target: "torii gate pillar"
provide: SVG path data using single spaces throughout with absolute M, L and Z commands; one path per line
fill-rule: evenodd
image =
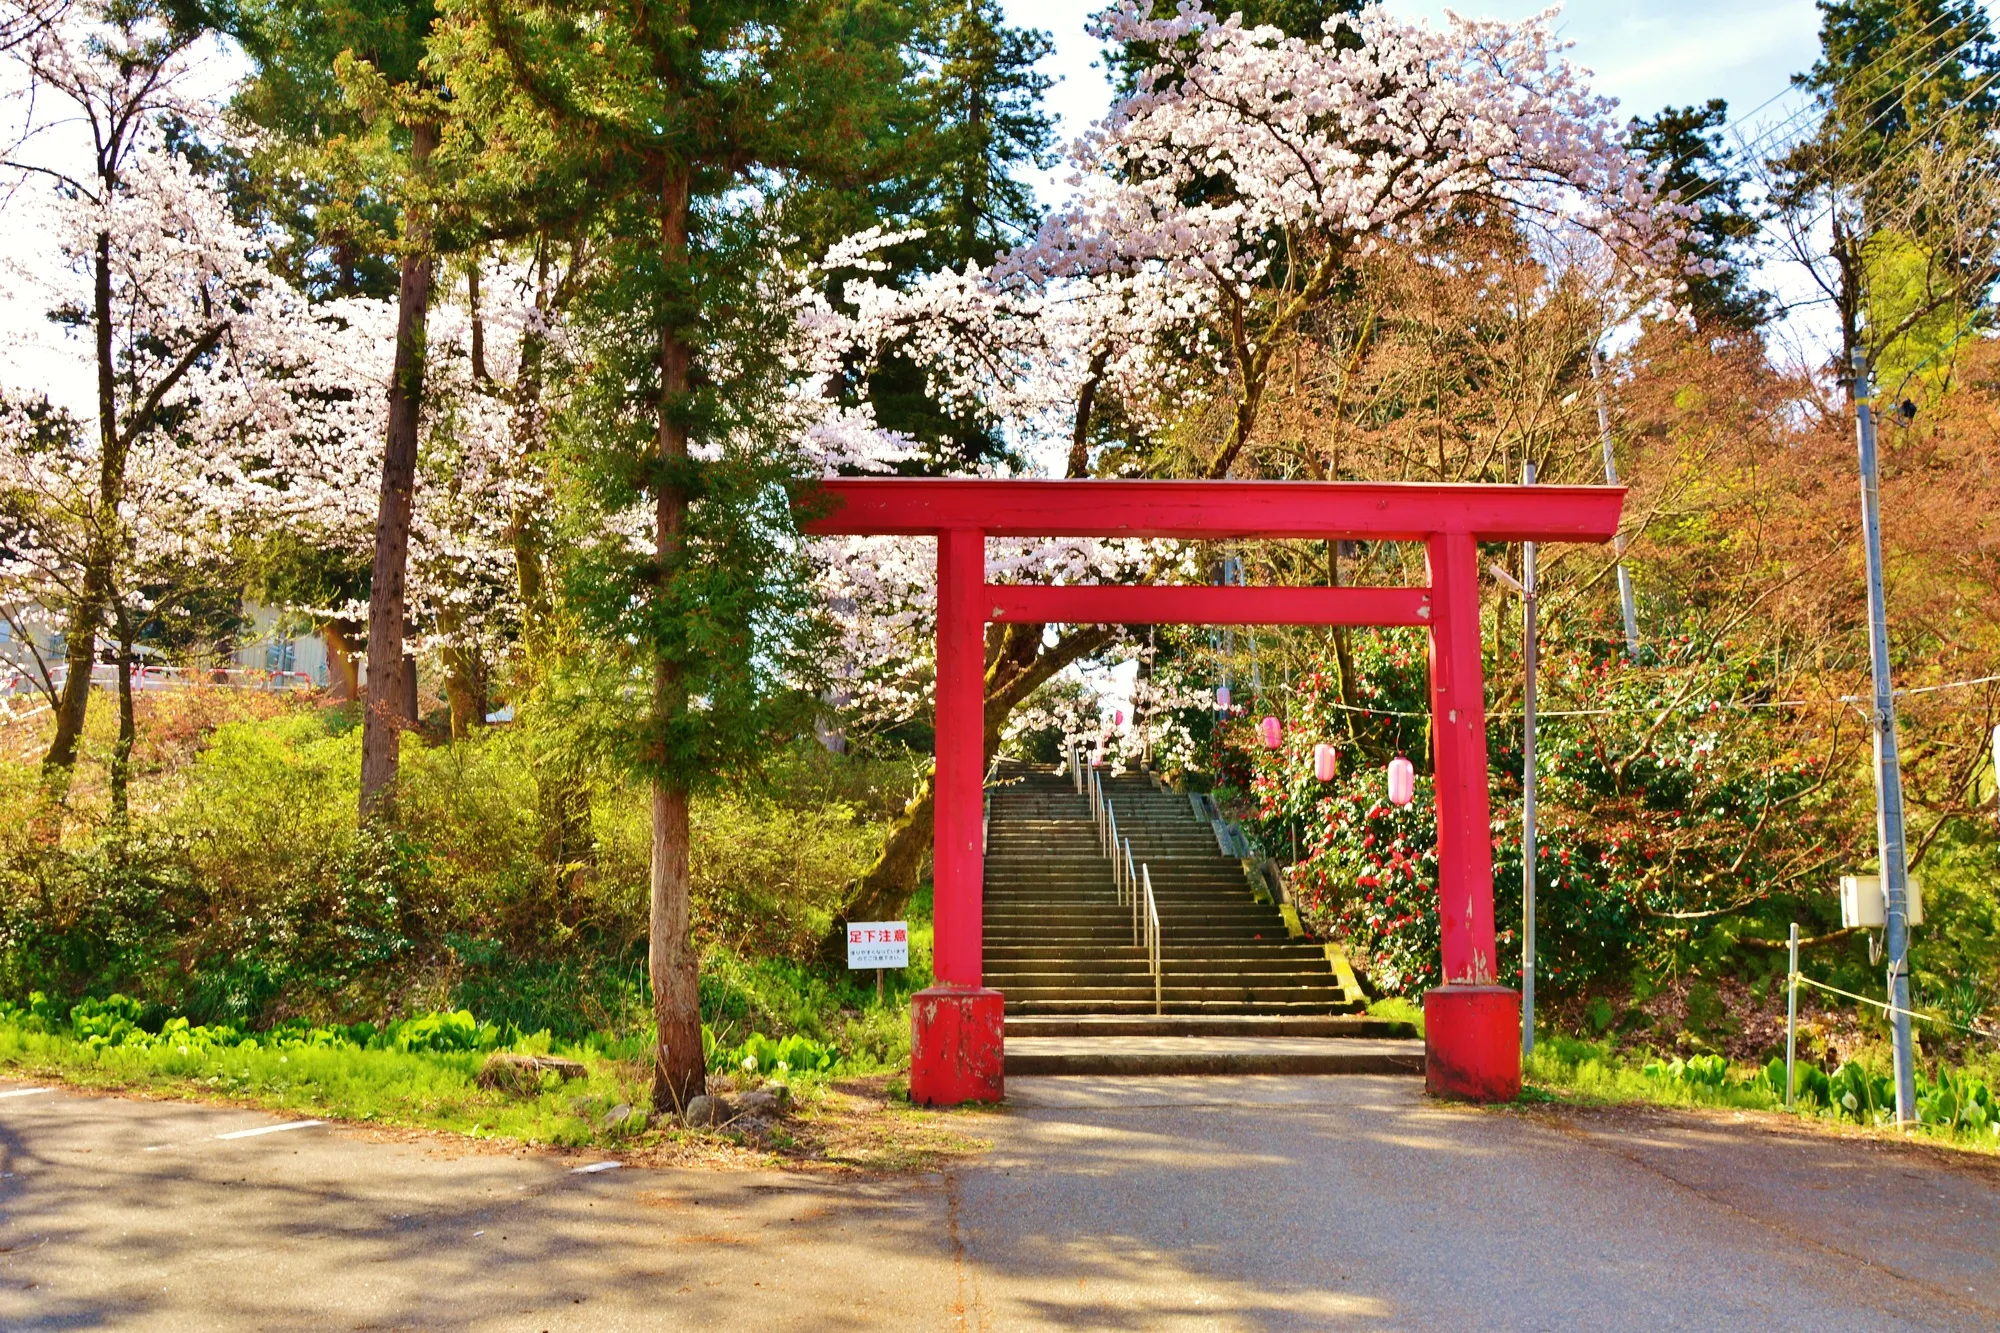
M 938 534 L 936 753 L 933 782 L 934 815 L 933 986 L 912 996 L 911 1100 L 929 1106 L 1000 1100 L 1004 1092 L 1004 1012 L 1001 992 L 983 986 L 983 901 L 984 636 L 985 536 L 979 529 L 952 528 Z
M 1469 533 L 1432 535 L 1427 544 L 1427 570 L 1434 603 L 1429 646 L 1443 984 L 1424 995 L 1427 1088 L 1433 1093 L 1480 1101 L 1511 1101 L 1520 1090 L 1520 994 L 1497 984 L 1497 954 L 1492 887 L 1492 844 L 1479 620 L 1476 541 Z
M 815 534 L 935 535 L 938 545 L 933 986 L 913 996 L 912 1101 L 934 1105 L 999 1100 L 1004 1091 L 1002 995 L 983 985 L 984 628 L 987 623 L 1257 623 L 1424 626 L 1429 631 L 1443 983 L 1425 996 L 1427 1088 L 1435 1094 L 1481 1101 L 1511 1100 L 1520 1088 L 1519 994 L 1499 984 L 1492 891 L 1492 846 L 1479 622 L 1477 542 L 1607 541 L 1615 534 L 1624 492 L 1619 488 L 1235 482 L 907 480 L 863 479 L 823 483 L 836 510 L 804 525 Z M 1246 588 L 987 585 L 983 541 L 986 536 L 1241 537 L 1423 541 L 1427 550 L 1428 588 Z

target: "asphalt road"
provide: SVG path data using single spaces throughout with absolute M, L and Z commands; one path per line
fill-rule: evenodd
M 2000 1328 L 2000 1173 L 1897 1148 L 1682 1116 L 1538 1117 L 1430 1105 L 1406 1077 L 1017 1080 L 1010 1111 L 978 1120 L 994 1152 L 946 1175 L 864 1179 L 823 1175 L 579 1168 L 587 1159 L 456 1150 L 440 1140 L 386 1142 L 354 1129 L 286 1124 L 261 1113 L 0 1087 L 0 1327 L 7 1329 L 1266 1329 L 1984 1329 Z

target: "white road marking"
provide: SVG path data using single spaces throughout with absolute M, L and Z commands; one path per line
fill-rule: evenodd
M 583 1174 L 603 1172 L 620 1168 L 623 1164 L 617 1161 L 605 1161 L 591 1164 L 572 1169 L 571 1174 Z
M 215 1136 L 219 1140 L 232 1140 L 323 1125 L 323 1121 L 316 1119 L 309 1119 L 236 1131 Z
M 30 1096 L 53 1092 L 52 1088 L 37 1087 L 37 1088 L 18 1089 L 0 1092 L 0 1098 L 9 1098 Z

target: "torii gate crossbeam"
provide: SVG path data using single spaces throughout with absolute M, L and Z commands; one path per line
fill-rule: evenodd
M 843 479 L 822 483 L 825 512 L 804 525 L 811 534 L 924 534 L 938 539 L 933 987 L 914 996 L 911 1097 L 925 1105 L 999 1099 L 1003 1092 L 1004 1028 L 1002 995 L 983 986 L 982 836 L 984 626 L 989 622 L 1421 625 L 1429 629 L 1444 984 L 1425 995 L 1427 1082 L 1432 1092 L 1481 1100 L 1510 1100 L 1519 1090 L 1519 995 L 1497 984 L 1487 759 L 1479 621 L 1477 542 L 1606 542 L 1616 534 L 1623 488 L 1228 481 Z M 989 536 L 1080 536 L 1193 539 L 1260 538 L 1423 541 L 1427 554 L 1427 587 L 1284 588 L 994 585 L 986 583 L 984 539 Z

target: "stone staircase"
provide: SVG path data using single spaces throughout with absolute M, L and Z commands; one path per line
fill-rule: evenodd
M 1197 819 L 1187 797 L 1156 789 L 1144 774 L 1099 775 L 1135 862 L 1148 866 L 1161 926 L 1163 979 L 1156 1016 L 1154 987 L 1143 945 L 1134 942 L 1132 908 L 1118 903 L 1109 860 L 1102 854 L 1088 801 L 1064 774 L 1004 765 L 990 789 L 984 896 L 985 980 L 1005 996 L 1009 1036 L 1085 1034 L 1227 1036 L 1248 1034 L 1298 1036 L 1373 1035 L 1369 1021 L 1333 1017 L 1351 1009 L 1321 946 L 1292 938 L 1277 907 L 1254 900 L 1237 860 L 1223 856 L 1211 826 Z

